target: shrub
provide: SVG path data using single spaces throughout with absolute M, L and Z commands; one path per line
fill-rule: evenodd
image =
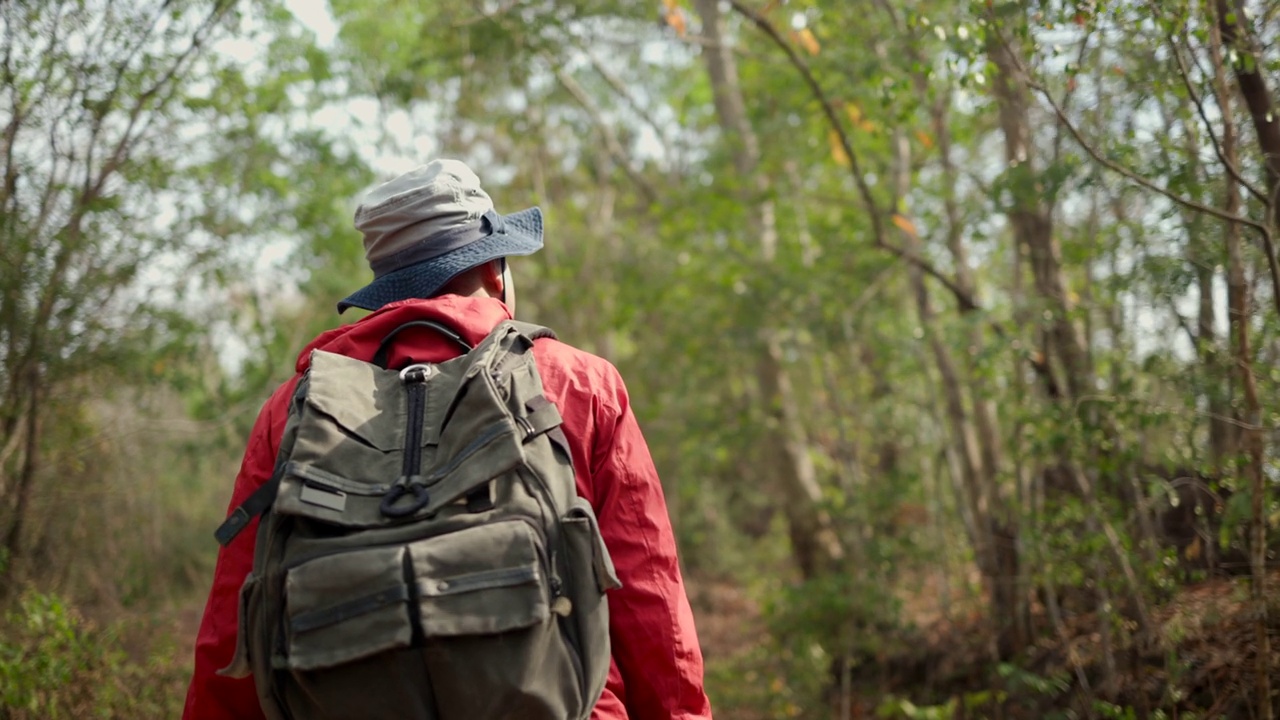
M 57 720 L 61 718 L 167 718 L 179 715 L 182 688 L 186 675 L 184 668 L 163 658 L 141 664 L 130 659 L 123 650 L 119 626 L 103 629 L 97 627 L 56 596 L 32 593 L 24 594 L 14 610 L 6 615 L 0 627 L 0 720 Z

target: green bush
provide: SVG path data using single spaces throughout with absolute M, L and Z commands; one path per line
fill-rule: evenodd
M 29 593 L 22 597 L 14 610 L 5 616 L 0 632 L 0 720 L 57 720 L 61 718 L 171 718 L 180 714 L 181 690 L 186 678 L 185 667 L 162 661 L 141 664 L 131 660 L 123 650 L 119 626 L 100 630 L 57 596 Z

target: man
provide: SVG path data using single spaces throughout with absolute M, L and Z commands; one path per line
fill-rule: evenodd
M 710 720 L 711 712 L 702 684 L 702 657 L 676 557 L 676 550 L 661 485 L 617 370 L 606 361 L 552 339 L 538 339 L 533 350 L 546 397 L 558 406 L 571 450 L 578 494 L 591 503 L 623 588 L 608 593 L 613 661 L 604 691 L 592 714 L 593 720 Z M 265 404 L 252 431 L 229 507 L 236 508 L 271 476 L 293 389 L 316 348 L 369 361 L 386 334 L 409 320 L 428 319 L 448 325 L 473 346 L 514 312 L 515 292 L 505 258 L 535 253 L 542 245 L 542 215 L 536 207 L 506 216 L 498 215 L 474 172 L 459 161 L 435 160 L 373 190 L 354 215 L 375 280 L 337 304 L 339 313 L 352 306 L 375 311 L 363 320 L 322 333 L 299 354 L 294 378 L 279 388 Z M 251 678 L 233 679 L 214 674 L 233 660 L 237 627 L 237 593 L 252 564 L 255 527 L 251 526 L 220 551 L 213 584 L 196 643 L 195 668 L 184 711 L 185 720 L 249 720 L 263 717 Z M 440 363 L 458 354 L 457 347 L 435 332 L 407 333 L 395 342 L 389 366 L 397 367 L 410 360 Z

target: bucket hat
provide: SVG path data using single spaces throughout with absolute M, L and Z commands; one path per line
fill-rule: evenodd
M 482 189 L 478 176 L 462 161 L 443 159 L 424 164 L 370 191 L 355 212 L 354 225 L 362 234 L 366 258 L 375 276 L 372 282 L 337 303 L 339 314 L 352 306 L 373 311 L 398 300 L 432 297 L 453 277 L 475 266 L 504 257 L 530 255 L 543 247 L 543 223 L 541 209 L 534 207 L 507 215 L 498 214 L 489 195 Z

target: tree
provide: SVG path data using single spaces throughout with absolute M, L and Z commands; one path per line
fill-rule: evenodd
M 179 160 L 171 147 L 188 127 L 180 103 L 191 84 L 191 74 L 205 62 L 209 44 L 231 19 L 231 3 L 152 3 L 124 8 L 67 2 L 12 2 L 0 9 L 4 42 L 2 74 L 7 107 L 2 146 L 0 305 L 0 488 L 4 567 L 11 570 L 19 556 L 33 487 L 40 472 L 41 434 L 52 405 L 74 400 L 80 383 L 102 367 L 135 361 L 137 351 L 165 334 L 170 316 L 146 298 L 151 291 L 142 271 L 190 248 L 182 224 L 159 221 L 168 212 L 187 218 L 194 207 L 182 188 L 166 186 Z
M 6 108 L 0 137 L 0 489 L 0 575 L 9 589 L 26 544 L 44 532 L 30 521 L 37 484 L 47 483 L 61 499 L 96 480 L 92 469 L 66 476 L 65 467 L 43 461 L 88 428 L 82 409 L 114 387 L 170 380 L 191 371 L 212 388 L 222 370 L 212 358 L 225 347 L 225 338 L 210 337 L 205 328 L 233 325 L 259 305 L 253 277 L 257 254 L 242 252 L 253 244 L 286 243 L 303 231 L 321 243 L 347 221 L 345 204 L 365 177 L 359 162 L 305 122 L 307 109 L 289 93 L 304 88 L 312 110 L 331 96 L 327 61 L 276 3 L 161 1 L 129 4 L 13 1 L 0 7 L 2 91 Z M 263 67 L 242 66 L 222 41 L 260 36 Z M 278 286 L 302 279 L 296 272 Z M 253 347 L 253 332 L 242 336 Z

